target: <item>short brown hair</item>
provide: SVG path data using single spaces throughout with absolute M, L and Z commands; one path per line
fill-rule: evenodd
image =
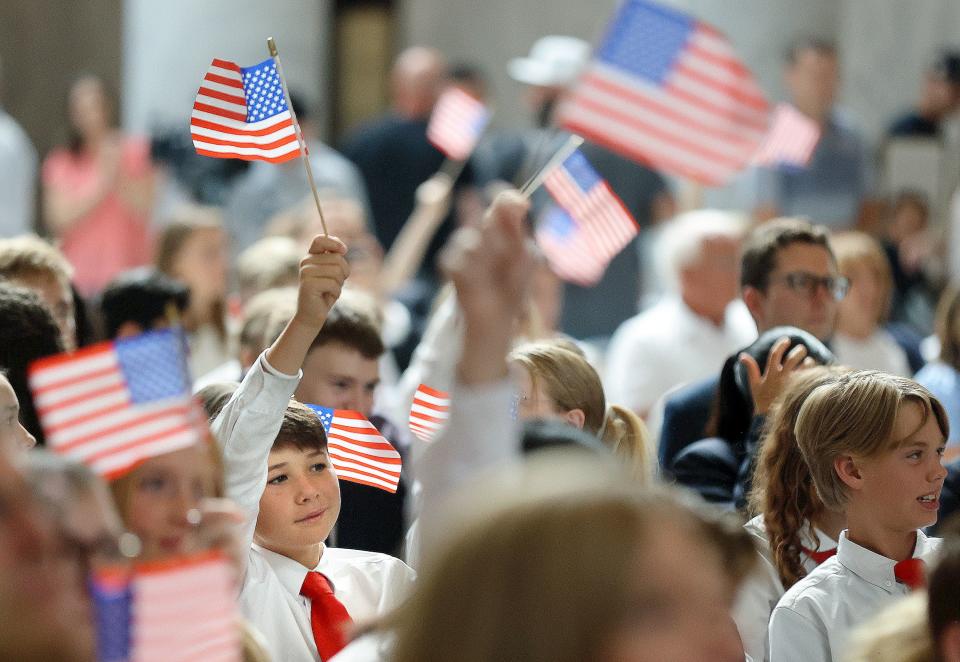
M 327 439 L 324 427 L 316 411 L 295 400 L 291 399 L 284 413 L 279 433 L 273 443 L 272 450 L 292 447 L 304 452 L 327 451 Z
M 9 279 L 30 278 L 41 276 L 51 276 L 62 283 L 69 285 L 73 272 L 72 267 L 61 252 L 43 239 L 34 235 L 24 235 L 7 239 L 0 239 L 0 277 Z
M 769 283 L 770 274 L 778 267 L 777 258 L 780 251 L 796 243 L 821 246 L 833 257 L 828 240 L 828 231 L 825 227 L 812 224 L 805 220 L 796 218 L 779 218 L 766 223 L 756 228 L 748 237 L 745 243 L 741 260 L 741 287 L 751 286 L 765 293 Z
M 912 380 L 876 371 L 854 371 L 813 390 L 804 402 L 798 415 L 795 430 L 797 441 L 809 469 L 818 494 L 826 507 L 832 510 L 843 510 L 848 497 L 846 486 L 835 471 L 834 464 L 837 458 L 847 455 L 859 458 L 874 457 L 904 440 L 892 438 L 897 415 L 904 402 L 911 401 L 923 408 L 923 423 L 933 414 L 945 439 L 950 434 L 947 416 L 940 402 L 924 387 Z

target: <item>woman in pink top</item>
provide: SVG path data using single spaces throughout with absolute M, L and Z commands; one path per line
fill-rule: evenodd
M 71 86 L 68 98 L 68 116 L 71 133 L 70 146 L 53 150 L 44 161 L 42 172 L 44 216 L 48 230 L 58 239 L 63 252 L 75 268 L 75 284 L 83 295 L 89 296 L 98 292 L 118 273 L 132 267 L 150 263 L 151 256 L 148 215 L 152 202 L 152 172 L 147 141 L 123 137 L 116 127 L 113 109 L 104 82 L 94 76 L 84 76 Z

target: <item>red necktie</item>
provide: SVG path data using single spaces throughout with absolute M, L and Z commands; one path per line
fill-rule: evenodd
M 908 586 L 911 591 L 926 586 L 926 566 L 924 560 L 917 558 L 911 558 L 896 563 L 894 567 L 895 578 L 900 582 Z
M 311 600 L 311 627 L 321 660 L 328 660 L 347 644 L 346 628 L 353 622 L 343 604 L 335 597 L 328 579 L 320 572 L 308 572 L 304 580 L 300 593 Z
M 822 551 L 816 551 L 803 547 L 802 549 L 805 554 L 815 561 L 816 564 L 819 565 L 836 554 L 837 550 L 836 548 Z

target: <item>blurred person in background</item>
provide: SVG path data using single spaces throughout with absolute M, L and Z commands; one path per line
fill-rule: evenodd
M 915 375 L 915 380 L 933 393 L 942 403 L 950 424 L 950 431 L 944 458 L 950 459 L 960 457 L 960 289 L 950 288 L 943 293 L 937 309 L 936 334 L 939 341 L 939 357 L 929 363 Z
M 620 324 L 637 312 L 641 290 L 640 252 L 644 236 L 643 229 L 672 216 L 675 209 L 674 200 L 663 177 L 654 171 L 597 145 L 584 143 L 579 150 L 606 181 L 641 227 L 641 235 L 629 243 L 610 263 L 602 279 L 597 285 L 587 288 L 569 283 L 564 286 L 564 303 L 560 325 L 561 330 L 580 340 L 595 339 L 602 345 Z M 523 85 L 523 102 L 533 118 L 534 126 L 518 135 L 511 150 L 503 150 L 495 178 L 519 186 L 541 168 L 568 138 L 568 133 L 552 128 L 553 112 L 588 61 L 591 45 L 580 39 L 559 34 L 539 38 L 532 46 L 528 56 L 514 58 L 508 62 L 508 73 L 512 79 Z M 550 200 L 549 194 L 541 188 L 532 197 L 535 217 L 544 212 Z
M 102 79 L 86 74 L 77 79 L 70 88 L 67 103 L 70 137 L 68 146 L 55 149 L 45 159 L 42 172 L 44 224 L 75 269 L 75 284 L 86 298 L 97 293 L 122 270 L 150 263 L 151 247 L 149 220 L 153 191 L 153 173 L 147 141 L 125 136 L 117 129 L 115 101 Z
M 787 52 L 784 75 L 791 102 L 800 112 L 819 125 L 821 135 L 810 161 L 804 168 L 783 165 L 756 168 L 748 174 L 752 210 L 758 219 L 766 220 L 779 216 L 805 216 L 832 229 L 869 228 L 875 223 L 878 208 L 872 199 L 874 183 L 872 156 L 864 139 L 847 118 L 843 117 L 834 107 L 840 82 L 838 57 L 835 45 L 825 40 L 814 38 L 805 38 L 796 42 Z
M 832 348 L 840 364 L 854 368 L 878 370 L 892 374 L 907 377 L 912 375 L 906 353 L 896 340 L 884 327 L 890 309 L 892 289 L 892 279 L 889 263 L 879 243 L 871 236 L 858 232 L 843 232 L 831 236 L 831 246 L 837 261 L 839 273 L 849 281 L 849 290 L 838 306 L 836 334 L 832 337 Z
M 889 137 L 925 137 L 940 138 L 942 121 L 955 112 L 960 104 L 960 51 L 944 51 L 938 55 L 925 74 L 916 107 L 894 120 L 888 131 Z
M 37 151 L 23 129 L 14 118 L 5 112 L 2 103 L 3 73 L 3 64 L 0 60 L 0 171 L 3 175 L 0 179 L 0 236 L 13 236 L 33 231 L 38 159 Z
M 220 210 L 210 207 L 189 206 L 181 208 L 172 218 L 160 235 L 157 246 L 156 267 L 162 273 L 185 284 L 189 290 L 189 304 L 183 316 L 182 325 L 187 332 L 190 349 L 189 364 L 191 373 L 196 380 L 229 360 L 227 295 L 229 268 L 228 239 Z
M 302 158 L 298 158 L 280 164 L 258 161 L 251 162 L 249 168 L 235 180 L 226 206 L 230 224 L 232 251 L 237 254 L 252 244 L 262 236 L 269 220 L 276 214 L 296 204 L 311 192 Z M 330 189 L 339 197 L 355 200 L 369 215 L 369 206 L 364 182 L 356 166 L 338 152 L 319 139 L 319 132 L 309 106 L 297 93 L 291 93 L 291 102 L 306 143 L 316 189 Z
M 749 344 L 756 336 L 756 326 L 739 296 L 739 251 L 746 228 L 745 220 L 735 214 L 713 210 L 701 210 L 682 214 L 664 225 L 655 249 L 663 279 L 669 290 L 657 303 L 621 325 L 608 345 L 605 384 L 608 397 L 644 417 L 662 395 L 677 385 L 705 378 L 717 372 L 729 354 Z

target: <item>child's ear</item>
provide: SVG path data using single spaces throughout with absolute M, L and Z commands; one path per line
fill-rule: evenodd
M 863 480 L 860 467 L 858 463 L 852 456 L 846 455 L 838 456 L 834 461 L 834 467 L 837 474 L 844 483 L 852 489 L 860 489 Z
M 582 429 L 585 421 L 585 413 L 580 409 L 573 409 L 566 412 L 563 417 L 566 423 L 578 429 Z

